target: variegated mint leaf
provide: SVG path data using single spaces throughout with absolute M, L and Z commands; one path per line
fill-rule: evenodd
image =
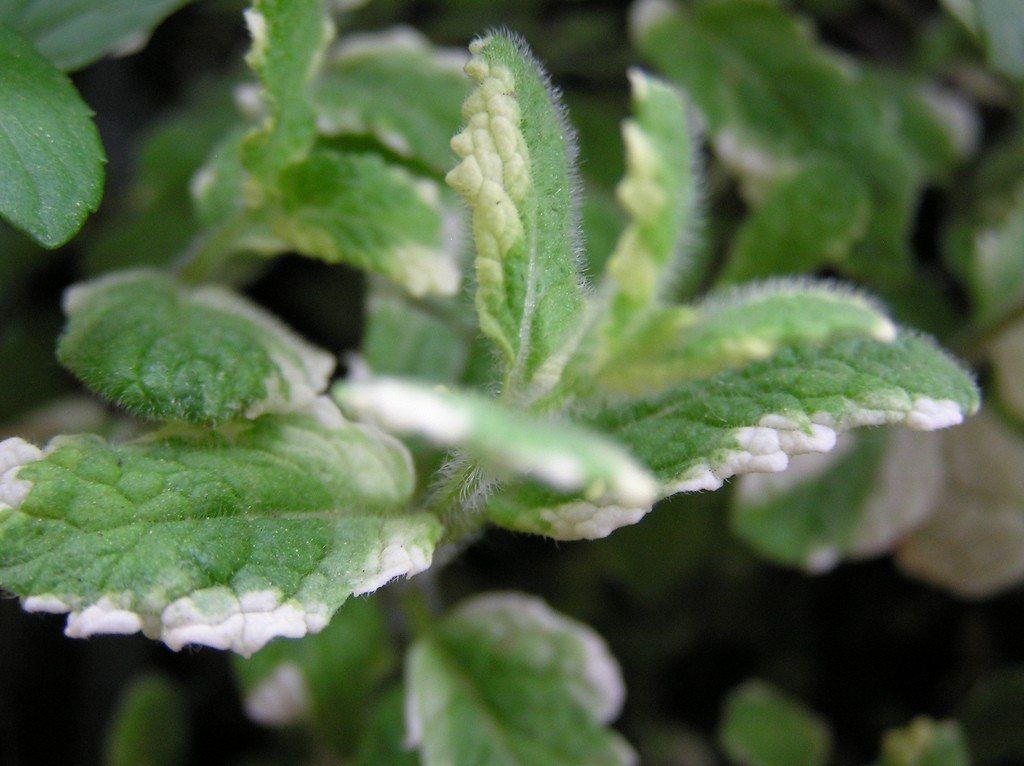
M 435 173 L 442 174 L 450 168 L 454 158 L 448 142 L 461 123 L 460 109 L 470 87 L 461 69 L 468 58 L 463 52 L 432 47 L 428 40 L 411 28 L 399 27 L 382 33 L 348 35 L 329 52 L 323 70 L 314 81 L 313 90 L 318 132 L 323 136 L 368 135 L 399 156 L 419 163 Z
M 946 464 L 946 482 L 941 486 L 932 515 L 903 541 L 898 548 L 897 562 L 907 573 L 967 598 L 983 598 L 1018 585 L 1024 580 L 1024 481 L 1020 469 L 1024 456 L 1024 440 L 1018 431 L 1001 421 L 995 412 L 984 411 L 960 428 L 943 436 L 943 452 Z
M 250 719 L 263 726 L 276 727 L 304 726 L 317 732 L 319 738 L 341 757 L 352 754 L 359 746 L 375 693 L 396 667 L 397 655 L 390 639 L 384 613 L 376 598 L 359 598 L 346 601 L 321 633 L 297 641 L 274 640 L 252 658 L 235 657 L 234 667 L 241 687 L 244 708 Z
M 270 214 L 272 228 L 281 239 L 302 254 L 334 263 L 345 263 L 388 277 L 405 288 L 411 295 L 452 295 L 458 290 L 461 277 L 454 253 L 444 240 L 440 190 L 431 180 L 417 179 L 401 167 L 386 163 L 379 155 L 318 150 L 305 159 L 285 169 L 279 178 L 280 209 Z
M 411 648 L 406 666 L 408 740 L 418 746 L 425 766 L 472 763 L 530 766 L 541 763 L 556 766 L 617 766 L 636 763 L 636 756 L 623 739 L 603 726 L 618 716 L 625 695 L 620 669 L 601 638 L 588 627 L 553 611 L 539 599 L 514 593 L 492 593 L 467 600 Z
M 831 732 L 826 724 L 800 703 L 762 681 L 747 681 L 727 696 L 718 733 L 720 744 L 730 761 L 737 766 L 826 766 L 831 748 Z
M 945 474 L 942 434 L 920 434 L 904 429 L 877 429 L 842 435 L 831 453 L 793 456 L 787 471 L 777 474 L 751 474 L 742 477 L 732 501 L 731 523 L 734 533 L 755 551 L 777 562 L 815 573 L 827 571 L 844 559 L 855 559 L 884 554 L 930 516 L 943 489 Z
M 853 188 L 838 190 L 853 207 L 812 207 L 800 204 L 786 211 L 778 201 L 772 215 L 776 239 L 801 239 L 800 230 L 808 225 L 807 210 L 814 212 L 814 227 L 827 232 L 827 245 L 844 250 L 855 244 L 844 264 L 845 273 L 870 281 L 882 290 L 901 280 L 910 280 L 912 261 L 908 241 L 913 209 L 923 174 L 913 147 L 903 139 L 885 101 L 877 96 L 856 62 L 839 58 L 815 40 L 808 25 L 776 5 L 755 0 L 687 4 L 666 0 L 641 0 L 634 7 L 632 31 L 638 50 L 671 81 L 679 86 L 703 116 L 718 159 L 739 178 L 745 198 L 755 206 L 766 200 L 772 186 L 806 166 L 823 160 L 838 161 L 861 181 L 870 194 L 870 217 Z M 808 239 L 800 246 L 805 249 L 820 243 Z M 786 196 L 792 201 L 797 191 L 791 187 Z M 821 195 L 819 176 L 814 195 Z M 806 259 L 808 251 L 795 254 Z
M 219 430 L 173 427 L 118 447 L 90 436 L 58 437 L 42 451 L 14 437 L 0 444 L 0 587 L 22 598 L 26 610 L 69 614 L 66 633 L 72 637 L 141 631 L 175 649 L 198 643 L 250 655 L 274 637 L 299 637 L 322 630 L 333 613 L 350 595 L 371 592 L 395 577 L 412 575 L 428 567 L 441 529 L 434 517 L 404 510 L 415 484 L 409 453 L 397 442 L 374 429 L 346 422 L 331 402 L 321 398 L 308 413 L 268 415 Z
M 633 316 L 660 299 L 670 297 L 673 282 L 684 267 L 684 245 L 695 224 L 697 190 L 692 146 L 683 101 L 674 88 L 636 69 L 630 71 L 634 117 L 624 123 L 622 131 L 626 150 L 627 173 L 616 190 L 619 200 L 631 217 L 606 269 L 614 287 L 609 331 L 614 334 L 628 325 Z
M 472 57 L 465 69 L 477 85 L 461 109 L 466 126 L 450 143 L 461 161 L 447 176 L 448 183 L 465 198 L 472 210 L 472 233 L 476 245 L 477 307 L 481 329 L 497 346 L 506 362 L 507 385 L 518 391 L 532 386 L 546 391 L 557 382 L 571 349 L 566 347 L 579 335 L 583 302 L 578 271 L 577 218 L 573 196 L 575 184 L 575 138 L 546 74 L 521 40 L 498 34 L 475 40 L 470 47 Z
M 815 344 L 846 336 L 860 336 L 886 342 L 895 339 L 897 329 L 882 308 L 869 298 L 826 282 L 799 280 L 774 280 L 765 283 L 713 294 L 693 308 L 669 308 L 650 314 L 632 335 L 630 345 L 619 350 L 616 355 L 598 362 L 599 368 L 593 377 L 604 389 L 626 391 L 648 391 L 683 381 L 713 375 L 723 370 L 767 358 L 782 347 L 799 344 Z
M 439 447 L 458 449 L 498 471 L 526 476 L 563 493 L 582 493 L 590 499 L 640 505 L 653 503 L 658 485 L 644 468 L 623 449 L 612 441 L 591 430 L 569 422 L 548 420 L 505 408 L 499 403 L 478 394 L 446 390 L 394 379 L 371 379 L 339 384 L 331 392 L 347 413 L 398 434 L 423 437 Z
M 93 390 L 142 418 L 215 424 L 269 412 L 285 412 L 308 406 L 326 387 L 335 364 L 332 356 L 311 346 L 274 317 L 243 298 L 218 287 L 185 288 L 165 274 L 142 270 L 120 273 L 75 286 L 66 293 L 64 305 L 68 321 L 57 350 L 58 359 Z
M 263 124 L 247 138 L 243 151 L 246 168 L 262 182 L 272 187 L 280 170 L 306 155 L 316 139 L 316 112 L 310 97 L 312 80 L 322 61 L 323 54 L 334 35 L 334 27 L 328 15 L 325 0 L 254 0 L 252 7 L 244 13 L 252 42 L 246 61 L 260 79 L 265 112 Z
M 902 423 L 917 430 L 931 430 L 956 424 L 978 409 L 979 395 L 973 379 L 930 340 L 904 332 L 891 343 L 865 338 L 845 338 L 818 346 L 806 345 L 783 348 L 767 359 L 651 395 L 615 399 L 579 409 L 580 422 L 604 432 L 629 448 L 662 482 L 665 493 L 719 488 L 725 479 L 740 473 L 781 471 L 788 466 L 789 455 L 830 450 L 835 445 L 836 433 L 858 426 Z
M 903 423 L 916 430 L 930 430 L 955 425 L 978 408 L 978 391 L 971 377 L 930 341 L 905 332 L 891 343 L 860 337 L 838 339 L 825 344 L 785 347 L 769 358 L 653 394 L 578 403 L 574 409 L 575 421 L 611 437 L 653 471 L 661 486 L 660 495 L 720 488 L 725 480 L 737 474 L 784 471 L 792 455 L 832 450 L 838 433 L 858 426 Z M 507 486 L 485 499 L 486 517 L 503 527 L 565 539 L 591 539 L 606 536 L 616 528 L 637 522 L 650 510 L 651 505 L 591 498 L 585 501 L 536 487 Z

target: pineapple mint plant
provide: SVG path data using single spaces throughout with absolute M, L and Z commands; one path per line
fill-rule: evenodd
M 309 760 L 367 764 L 633 764 L 636 749 L 612 727 L 626 699 L 622 670 L 598 632 L 533 595 L 502 589 L 457 597 L 439 587 L 438 573 L 496 527 L 560 541 L 597 540 L 637 523 L 668 498 L 715 491 L 742 474 L 727 511 L 736 535 L 765 558 L 816 573 L 894 547 L 905 570 L 973 596 L 1016 580 L 1014 566 L 964 581 L 951 525 L 985 529 L 976 468 L 956 452 L 956 437 L 1010 475 L 1020 440 L 982 401 L 973 373 L 912 324 L 916 320 L 981 361 L 960 338 L 980 338 L 998 386 L 1015 391 L 1013 328 L 1019 319 L 1020 196 L 965 211 L 949 235 L 949 258 L 980 310 L 960 336 L 946 331 L 942 291 L 921 280 L 906 235 L 921 189 L 946 177 L 969 148 L 899 76 L 839 61 L 776 4 L 747 0 L 679 4 L 644 0 L 632 9 L 632 42 L 645 63 L 618 74 L 628 83 L 630 115 L 621 123 L 624 171 L 614 190 L 624 222 L 608 237 L 591 214 L 608 199 L 594 182 L 559 92 L 523 37 L 500 28 L 473 39 L 466 54 L 436 48 L 412 30 L 345 34 L 351 16 L 323 0 L 257 0 L 244 11 L 251 81 L 208 94 L 219 111 L 232 96 L 241 108 L 208 130 L 153 135 L 149 169 L 157 179 L 168 156 L 194 153 L 194 165 L 85 236 L 89 277 L 66 289 L 56 360 L 109 408 L 85 434 L 34 425 L 0 442 L 0 584 L 28 612 L 66 615 L 67 637 L 141 633 L 170 647 L 232 650 L 247 714 L 263 726 L 305 725 L 316 732 Z M 89 110 L 65 74 L 144 32 L 181 3 L 146 2 L 95 39 L 70 22 L 39 32 L 57 13 L 44 1 L 0 12 L 1 215 L 13 227 L 48 249 L 66 243 L 100 203 L 104 156 Z M 271 262 L 293 255 L 366 273 L 365 324 L 358 349 L 340 361 L 245 293 Z M 824 764 L 832 746 L 828 727 L 799 703 L 763 681 L 745 682 L 723 704 L 719 747 L 734 764 Z M 108 745 L 112 763 L 177 762 L 187 744 L 160 732 L 189 726 L 174 685 L 152 678 L 131 689 Z M 886 734 L 878 764 L 969 763 L 960 726 L 920 717 Z M 714 207 L 729 176 L 746 208 L 717 270 L 709 253 L 725 228 Z M 989 18 L 953 3 L 953 22 L 978 35 Z M 904 431 L 939 431 L 965 422 L 948 440 L 909 438 Z M 1000 71 L 1016 77 L 1005 40 L 995 38 Z M 998 502 L 1018 516 L 1020 496 Z M 332 304 L 331 317 L 357 310 Z

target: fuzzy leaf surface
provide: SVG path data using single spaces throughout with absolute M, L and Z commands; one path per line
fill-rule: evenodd
M 785 471 L 792 455 L 828 451 L 835 447 L 837 433 L 859 426 L 901 422 L 920 431 L 955 425 L 978 408 L 978 391 L 972 378 L 930 340 L 904 333 L 891 343 L 861 337 L 843 338 L 823 344 L 785 347 L 769 358 L 653 394 L 629 397 L 620 395 L 575 406 L 574 420 L 614 439 L 651 470 L 661 485 L 660 496 L 720 488 L 726 479 L 738 474 Z M 638 522 L 650 509 L 650 505 L 580 499 L 538 487 L 511 485 L 488 497 L 486 511 L 491 521 L 509 528 L 564 539 L 602 538 L 618 527 Z
M 979 399 L 974 381 L 960 366 L 928 340 L 906 333 L 889 343 L 865 338 L 847 338 L 817 346 L 809 345 L 786 347 L 767 359 L 651 395 L 611 400 L 579 414 L 583 423 L 606 433 L 627 447 L 662 480 L 666 493 L 718 488 L 724 479 L 738 473 L 779 471 L 787 467 L 789 454 L 827 451 L 834 446 L 836 432 L 859 426 L 899 422 L 922 431 L 954 425 L 977 410 Z
M 565 347 L 579 331 L 583 302 L 578 271 L 577 218 L 573 196 L 575 177 L 575 138 L 545 73 L 522 41 L 498 34 L 479 39 L 470 45 L 472 57 L 466 69 L 477 86 L 461 108 L 465 127 L 450 144 L 462 161 L 447 175 L 447 181 L 472 208 L 472 231 L 476 246 L 477 306 L 481 330 L 494 342 L 505 359 L 508 385 L 519 391 L 533 384 L 544 390 L 557 383 L 569 352 Z
M 66 327 L 57 347 L 58 359 L 91 388 L 139 417 L 215 425 L 268 412 L 284 412 L 305 407 L 324 391 L 334 367 L 334 358 L 304 341 L 273 316 L 241 297 L 218 287 L 185 288 L 163 273 L 140 270 L 117 274 L 73 287 L 65 296 Z
M 484 763 L 496 766 L 598 766 L 636 763 L 629 745 L 603 725 L 617 717 L 625 695 L 620 670 L 601 638 L 586 626 L 557 613 L 539 599 L 511 592 L 480 595 L 462 604 L 433 631 L 416 642 L 409 653 L 406 672 L 411 740 L 418 742 L 424 766 L 458 763 Z
M 634 117 L 624 123 L 622 131 L 626 152 L 627 171 L 617 190 L 618 199 L 630 216 L 630 223 L 621 237 L 607 268 L 615 288 L 611 318 L 612 328 L 621 328 L 638 311 L 671 294 L 672 283 L 683 268 L 685 237 L 693 229 L 697 194 L 693 153 L 684 105 L 680 96 L 671 86 L 638 70 L 630 71 Z
M 882 308 L 868 298 L 825 282 L 773 280 L 761 284 L 714 293 L 692 308 L 668 308 L 652 313 L 629 335 L 630 344 L 609 358 L 600 360 L 595 378 L 602 388 L 615 391 L 648 391 L 684 381 L 713 375 L 725 369 L 767 358 L 784 346 L 821 343 L 835 338 L 860 336 L 890 342 L 898 331 Z
M 145 44 L 151 32 L 165 17 L 192 0 L 0 0 L 0 24 L 7 24 L 28 38 L 39 52 L 64 71 L 79 69 L 109 53 L 133 53 Z
M 272 226 L 278 235 L 301 253 L 331 263 L 345 263 L 388 277 L 417 297 L 429 294 L 452 295 L 459 288 L 460 274 L 453 255 L 444 248 L 439 188 L 428 180 L 418 180 L 402 168 L 386 163 L 379 155 L 318 150 L 304 160 L 289 167 L 279 176 L 280 214 L 272 217 Z
M 443 174 L 453 165 L 454 156 L 448 142 L 461 123 L 461 106 L 469 91 L 469 84 L 462 70 L 467 57 L 451 50 L 433 48 L 425 38 L 409 28 L 399 28 L 388 32 L 355 36 L 344 41 L 330 52 L 324 69 L 315 80 L 312 93 L 316 108 L 318 131 L 325 136 L 368 135 L 401 157 L 419 162 L 437 174 Z
M 141 631 L 176 650 L 193 643 L 252 654 L 275 636 L 296 637 L 319 632 L 349 595 L 372 592 L 393 578 L 425 570 L 441 530 L 433 517 L 403 511 L 414 487 L 410 456 L 399 443 L 375 430 L 346 422 L 330 402 L 321 399 L 310 413 L 264 416 L 223 430 L 172 428 L 117 447 L 93 436 L 58 437 L 43 452 L 15 437 L 0 447 L 4 471 L 0 493 L 0 585 L 21 598 L 27 611 L 70 612 L 65 633 L 73 637 Z
M 292 162 L 302 158 L 311 147 L 316 138 L 316 113 L 310 97 L 312 79 L 334 34 L 334 27 L 327 14 L 325 0 L 256 0 L 244 15 L 253 41 L 246 60 L 260 79 L 266 113 L 262 126 L 248 137 L 244 149 L 245 166 L 258 178 L 272 186 L 278 172 Z
M 102 195 L 105 155 L 89 109 L 68 78 L 35 50 L 30 42 L 0 21 L 0 190 L 0 214 L 16 227 L 30 235 L 43 246 L 52 248 L 64 244 L 78 231 L 88 214 L 96 210 Z
M 726 701 L 719 730 L 719 740 L 730 761 L 737 766 L 825 766 L 831 747 L 831 735 L 827 726 L 803 706 L 765 683 L 751 680 L 730 693 Z
M 610 440 L 588 429 L 568 422 L 548 420 L 508 409 L 492 399 L 473 393 L 442 390 L 395 379 L 372 379 L 367 381 L 343 383 L 333 388 L 333 395 L 347 413 L 398 434 L 423 437 L 438 446 L 458 449 L 500 471 L 526 476 L 562 492 L 574 492 L 618 502 L 641 504 L 653 502 L 658 487 L 651 476 L 623 449 Z

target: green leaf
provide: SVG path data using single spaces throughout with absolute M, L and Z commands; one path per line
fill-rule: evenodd
M 643 505 L 653 503 L 657 487 L 646 471 L 622 448 L 588 429 L 564 421 L 548 420 L 507 409 L 495 401 L 474 393 L 442 390 L 395 379 L 382 378 L 341 383 L 334 387 L 332 394 L 346 412 L 399 434 L 423 437 L 438 446 L 458 449 L 500 471 L 524 475 L 564 493 L 583 493 L 592 499 Z
M 883 554 L 932 512 L 945 480 L 940 436 L 933 434 L 917 434 L 900 429 L 876 429 L 841 438 L 832 453 L 794 456 L 787 471 L 780 474 L 754 474 L 743 477 L 733 498 L 730 521 L 735 534 L 754 550 L 774 561 L 815 573 L 827 571 L 844 559 L 855 559 Z
M 630 334 L 628 344 L 611 357 L 597 360 L 598 368 L 588 376 L 605 389 L 616 391 L 647 392 L 684 381 L 713 375 L 723 370 L 767 358 L 783 347 L 798 344 L 815 344 L 842 337 L 869 337 L 886 343 L 895 339 L 897 330 L 882 308 L 869 298 L 830 283 L 805 280 L 772 280 L 760 284 L 714 293 L 693 308 L 672 308 L 652 314 Z
M 1015 0 L 942 0 L 944 6 L 967 27 L 983 44 L 987 52 L 990 65 L 1001 73 L 1017 78 L 1024 78 L 1024 8 Z
M 1024 462 L 1024 439 L 989 410 L 984 412 L 943 437 L 947 476 L 930 518 L 900 544 L 897 562 L 909 574 L 968 598 L 983 598 L 1018 585 L 1024 578 L 1024 482 L 1019 468 Z
M 806 345 L 783 348 L 772 357 L 655 394 L 579 406 L 579 420 L 621 442 L 659 477 L 665 493 L 719 488 L 725 479 L 740 473 L 781 471 L 787 467 L 789 455 L 831 450 L 837 433 L 857 426 L 902 423 L 922 431 L 952 426 L 978 409 L 978 393 L 972 378 L 930 341 L 904 332 L 891 344 L 866 338 L 844 338 L 820 346 Z
M 905 333 L 890 343 L 859 337 L 837 339 L 822 346 L 804 345 L 783 348 L 770 358 L 652 394 L 583 401 L 572 409 L 577 421 L 614 439 L 654 473 L 661 486 L 660 496 L 720 488 L 726 479 L 741 473 L 784 471 L 792 455 L 832 450 L 838 433 L 858 426 L 902 423 L 921 431 L 955 425 L 978 408 L 978 393 L 972 378 L 930 341 Z M 564 539 L 602 538 L 621 526 L 635 523 L 650 510 L 650 505 L 590 497 L 583 500 L 534 486 L 512 486 L 487 498 L 485 509 L 489 519 L 508 528 Z
M 420 761 L 415 752 L 405 746 L 405 690 L 401 687 L 397 687 L 384 694 L 373 708 L 354 762 L 354 766 L 419 766 Z
M 334 35 L 334 27 L 327 14 L 324 0 L 256 0 L 244 16 L 252 38 L 252 46 L 245 60 L 260 78 L 266 111 L 263 125 L 249 136 L 244 147 L 245 166 L 259 179 L 272 187 L 279 171 L 291 163 L 304 157 L 316 139 L 316 113 L 311 98 L 311 82 L 319 67 L 324 53 Z
M 132 682 L 123 693 L 118 703 L 108 735 L 104 760 L 105 766 L 175 766 L 184 762 L 188 749 L 188 723 L 185 702 L 178 688 L 162 676 L 146 675 Z
M 335 365 L 332 356 L 309 345 L 270 314 L 238 296 L 218 287 L 185 288 L 161 273 L 141 270 L 124 272 L 73 287 L 66 295 L 64 303 L 68 321 L 57 347 L 58 359 L 93 390 L 142 418 L 216 424 L 269 412 L 285 412 L 308 406 L 326 387 Z
M 770 187 L 760 205 L 741 225 L 735 236 L 722 277 L 726 282 L 740 282 L 774 275 L 809 273 L 830 265 L 839 265 L 849 257 L 851 249 L 865 233 L 871 210 L 870 192 L 864 183 L 841 162 L 821 161 L 807 165 L 779 180 Z
M 634 764 L 636 756 L 620 737 L 602 726 L 617 717 L 625 695 L 620 670 L 602 640 L 590 628 L 555 612 L 538 599 L 512 592 L 482 595 L 463 603 L 431 632 L 416 642 L 409 653 L 406 676 L 409 698 L 409 738 L 419 745 L 424 766 L 471 763 L 511 766 Z
M 36 52 L 28 41 L 0 23 L 0 180 L 0 214 L 47 248 L 62 245 L 76 233 L 89 213 L 96 210 L 102 194 L 105 156 L 90 111 L 66 76 Z
M 911 259 L 907 238 L 921 174 L 914 150 L 905 143 L 892 119 L 887 116 L 885 103 L 850 59 L 841 60 L 816 43 L 798 19 L 780 6 L 760 0 L 703 3 L 691 8 L 656 0 L 642 0 L 633 11 L 633 32 L 639 51 L 681 87 L 704 116 L 719 160 L 740 178 L 746 198 L 755 204 L 763 201 L 772 184 L 806 166 L 825 160 L 842 163 L 870 192 L 872 214 L 862 242 L 851 254 L 846 273 L 868 279 L 881 288 L 909 278 Z M 787 216 L 789 229 L 799 229 L 806 224 L 802 205 Z M 831 215 L 843 218 L 838 207 Z M 846 200 L 855 195 L 844 189 Z
M 275 640 L 250 659 L 235 658 L 234 666 L 241 686 L 245 711 L 252 720 L 266 726 L 279 727 L 308 723 L 340 756 L 355 752 L 369 716 L 371 699 L 376 689 L 396 667 L 396 657 L 381 608 L 375 599 L 349 599 L 339 610 L 321 633 L 295 641 Z
M 308 413 L 268 415 L 220 431 L 174 427 L 117 447 L 90 436 L 58 437 L 43 452 L 17 438 L 1 443 L 0 462 L 6 469 L 0 487 L 0 586 L 22 598 L 26 610 L 69 614 L 66 633 L 72 637 L 141 631 L 177 650 L 190 643 L 231 649 L 248 656 L 276 636 L 295 638 L 322 630 L 335 610 L 351 595 L 371 592 L 395 577 L 414 574 L 428 567 L 441 527 L 430 515 L 404 513 L 414 482 L 409 454 L 400 444 L 372 429 L 346 422 L 324 398 Z
M 351 35 L 330 52 L 325 67 L 312 86 L 317 115 L 317 127 L 322 136 L 368 135 L 401 157 L 417 161 L 435 173 L 442 174 L 450 168 L 455 158 L 448 143 L 461 122 L 460 108 L 470 89 L 461 68 L 467 60 L 463 53 L 434 48 L 419 33 L 407 28 L 397 28 L 384 33 Z
M 40 53 L 64 71 L 79 69 L 109 53 L 117 55 L 134 52 L 144 46 L 151 32 L 162 20 L 191 0 L 0 0 L 0 24 L 6 24 L 28 38 Z
M 635 69 L 630 71 L 634 118 L 625 122 L 622 130 L 626 151 L 627 173 L 617 189 L 618 199 L 631 218 L 606 269 L 614 287 L 609 328 L 612 333 L 625 328 L 637 312 L 671 296 L 673 282 L 685 268 L 684 249 L 695 225 L 697 193 L 693 153 L 684 106 L 680 96 L 666 84 Z
M 373 375 L 405 377 L 433 383 L 454 384 L 460 377 L 466 365 L 472 331 L 460 327 L 434 304 L 415 303 L 394 291 L 378 285 L 372 289 L 367 299 L 364 335 L 360 352 L 361 358 Z M 453 311 L 460 306 L 450 306 Z
M 272 226 L 276 234 L 301 253 L 333 263 L 346 263 L 389 277 L 417 297 L 428 294 L 451 295 L 458 291 L 460 276 L 458 265 L 443 241 L 441 202 L 438 186 L 427 179 L 417 179 L 400 167 L 388 164 L 378 155 L 318 150 L 302 161 L 287 168 L 280 176 L 280 214 L 272 217 Z
M 462 160 L 447 176 L 448 183 L 465 198 L 472 210 L 472 232 L 476 244 L 477 306 L 481 330 L 497 345 L 507 364 L 506 385 L 516 391 L 532 386 L 545 391 L 557 383 L 580 329 L 583 300 L 577 268 L 576 215 L 573 198 L 575 147 L 573 134 L 544 72 L 522 41 L 499 34 L 478 39 L 470 45 L 472 56 L 466 70 L 478 85 L 462 107 L 466 128 L 452 140 L 452 147 Z
M 719 730 L 719 741 L 730 761 L 738 766 L 825 766 L 831 746 L 831 735 L 827 725 L 800 704 L 763 682 L 749 681 L 736 689 L 727 697 Z
M 961 727 L 954 721 L 936 721 L 920 716 L 905 727 L 888 731 L 883 738 L 881 757 L 876 766 L 970 766 L 972 762 L 966 745 Z

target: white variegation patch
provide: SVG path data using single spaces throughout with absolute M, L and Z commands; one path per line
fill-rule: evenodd
M 21 504 L 32 488 L 32 483 L 17 477 L 19 470 L 26 465 L 40 459 L 44 456 L 44 452 L 34 445 L 18 437 L 11 437 L 0 442 L 0 511 L 6 508 L 17 509 Z
M 420 435 L 441 445 L 453 444 L 465 439 L 471 433 L 473 424 L 469 413 L 443 400 L 421 386 L 387 378 L 375 378 L 368 381 L 354 381 L 334 389 L 334 395 L 344 409 L 349 410 L 354 416 L 373 422 L 384 429 L 400 433 Z
M 71 597 L 41 594 L 24 599 L 23 606 L 29 612 L 69 613 L 65 632 L 69 637 L 82 638 L 103 634 L 129 634 L 141 631 L 149 637 L 161 640 L 174 651 L 193 644 L 231 650 L 248 657 L 276 637 L 296 638 L 320 632 L 326 625 L 333 610 L 324 603 L 305 597 L 284 598 L 280 592 L 272 589 L 248 591 L 237 594 L 228 587 L 214 586 L 164 604 L 160 596 L 142 597 L 129 593 L 106 595 L 91 603 L 83 603 Z M 398 577 L 416 574 L 431 566 L 432 544 L 414 529 L 391 536 L 361 567 L 362 576 L 352 584 L 353 596 L 370 592 Z
M 929 431 L 946 428 L 963 422 L 964 414 L 959 405 L 951 400 L 936 400 L 926 397 L 911 399 L 900 391 L 879 400 L 884 407 L 875 408 L 856 406 L 848 407 L 839 418 L 825 412 L 813 413 L 804 424 L 786 415 L 768 414 L 760 419 L 758 426 L 737 428 L 731 433 L 736 447 L 691 468 L 676 482 L 667 487 L 666 494 L 718 489 L 732 476 L 749 473 L 773 473 L 787 470 L 792 455 L 829 452 L 835 446 L 838 433 L 857 427 L 903 423 L 914 430 Z
M 307 684 L 298 665 L 291 662 L 282 662 L 265 678 L 260 681 L 245 697 L 243 704 L 247 716 L 256 723 L 269 727 L 286 727 L 295 725 L 309 719 L 311 712 L 311 695 Z
M 362 578 L 353 585 L 353 595 L 360 595 L 376 591 L 392 580 L 402 576 L 411 577 L 429 568 L 432 560 L 433 544 L 414 529 L 409 529 L 391 533 L 387 540 L 362 566 Z
M 617 529 L 636 523 L 651 510 L 652 506 L 638 507 L 629 507 L 614 505 L 599 505 L 583 501 L 559 505 L 548 509 L 532 510 L 516 520 L 516 526 L 523 531 L 532 532 L 561 540 L 590 540 L 604 538 Z M 532 518 L 535 513 L 543 523 L 539 523 Z

